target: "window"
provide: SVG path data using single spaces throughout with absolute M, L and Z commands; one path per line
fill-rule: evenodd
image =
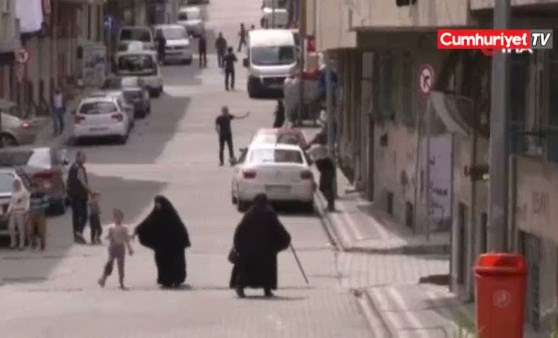
M 163 36 L 168 40 L 180 40 L 187 39 L 188 37 L 186 29 L 182 27 L 165 27 L 167 28 L 162 28 L 157 30 L 157 33 L 162 32 Z
M 390 53 L 388 53 L 382 57 L 381 64 L 382 62 L 380 76 L 378 104 L 379 112 L 380 116 L 385 119 L 392 119 L 395 117 L 394 100 L 393 92 L 396 87 L 395 84 L 395 71 L 394 56 Z
M 401 110 L 401 119 L 404 125 L 410 127 L 414 127 L 414 113 L 413 109 L 414 105 L 414 96 L 415 90 L 414 85 L 413 60 L 411 54 L 407 54 L 403 57 L 402 64 L 402 74 Z
M 259 149 L 251 152 L 250 159 L 250 163 L 256 164 L 267 163 L 296 163 L 303 164 L 303 159 L 301 151 L 291 150 L 283 150 L 279 149 L 275 150 L 271 149 Z
M 114 103 L 105 101 L 99 101 L 97 102 L 88 102 L 83 104 L 80 108 L 79 113 L 85 115 L 94 115 L 107 114 L 112 113 L 118 111 L 118 109 Z
M 5 152 L 0 153 L 0 167 L 13 167 L 26 166 L 30 158 L 33 154 L 33 151 L 11 151 Z
M 35 167 L 46 168 L 50 168 L 51 166 L 51 160 L 50 149 L 39 149 L 41 150 L 36 150 L 34 151 L 32 156 L 29 158 L 28 165 Z
M 124 73 L 128 72 L 131 73 L 141 73 L 141 75 L 152 75 L 156 74 L 157 69 L 153 57 L 150 55 L 144 55 L 141 54 L 137 55 L 127 55 L 119 57 L 118 62 L 118 73 Z
M 181 12 L 179 13 L 178 14 L 178 18 L 177 16 L 178 21 L 187 21 L 188 19 L 188 14 L 185 12 Z
M 12 5 L 12 0 L 0 0 L 1 6 L 2 4 L 1 9 L 2 13 L 7 14 L 11 13 Z
M 131 41 L 152 42 L 152 37 L 149 30 L 147 29 L 137 29 L 129 28 L 127 29 L 123 29 L 120 34 L 120 40 L 125 41 Z
M 292 64 L 296 62 L 296 51 L 294 46 L 266 46 L 264 47 L 256 47 L 252 48 L 252 56 L 251 54 L 252 63 L 257 66 L 276 65 L 288 65 Z

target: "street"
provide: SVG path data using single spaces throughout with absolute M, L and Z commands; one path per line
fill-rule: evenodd
M 264 299 L 262 290 L 247 290 L 247 299 L 240 299 L 228 287 L 231 266 L 227 259 L 234 231 L 241 215 L 231 203 L 230 190 L 232 167 L 219 167 L 217 138 L 214 121 L 222 106 L 227 104 L 232 114 L 252 113 L 246 120 L 233 121 L 234 149 L 245 146 L 254 132 L 260 127 L 272 127 L 275 100 L 250 100 L 246 92 L 246 78 L 242 63 L 243 53 L 238 54 L 236 91 L 225 92 L 222 72 L 217 66 L 216 56 L 211 47 L 207 69 L 199 70 L 197 56 L 191 66 L 169 65 L 164 67 L 164 95 L 152 101 L 152 114 L 143 120 L 138 120 L 127 144 L 123 146 L 100 142 L 68 148 L 72 156 L 80 149 L 88 155 L 86 166 L 92 187 L 100 193 L 103 225 L 111 221 L 112 208 L 121 208 L 131 229 L 151 211 L 155 194 L 162 194 L 170 199 L 187 225 L 193 245 L 187 252 L 187 285 L 181 290 L 162 290 L 156 284 L 156 269 L 151 251 L 134 242 L 135 255 L 126 259 L 126 291 L 119 290 L 116 276 L 112 276 L 103 290 L 97 285 L 107 254 L 106 246 L 74 245 L 71 229 L 71 211 L 62 217 L 49 218 L 47 250 L 43 253 L 0 251 L 0 337 L 7 337 L 299 337 L 373 337 L 354 295 L 337 265 L 337 254 L 319 218 L 293 210 L 280 211 L 280 218 L 288 229 L 311 284 L 307 286 L 290 250 L 279 255 L 279 288 L 274 299 Z M 258 24 L 260 16 L 260 2 L 256 0 L 234 2 L 227 0 L 212 0 L 208 8 L 207 38 L 210 48 L 218 32 L 223 32 L 230 44 L 237 45 L 239 23 Z

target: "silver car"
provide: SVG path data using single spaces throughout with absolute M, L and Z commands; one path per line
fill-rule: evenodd
M 17 104 L 11 101 L 4 100 L 0 100 L 0 109 L 1 127 L 0 136 L 3 146 L 29 145 L 35 142 L 37 131 L 36 124 L 23 120 L 16 116 L 21 114 L 17 105 Z
M 124 97 L 130 104 L 134 106 L 134 113 L 136 117 L 144 117 L 151 112 L 151 102 L 149 92 L 141 78 L 137 77 L 111 77 L 106 79 L 102 87 L 103 90 L 112 90 L 123 91 Z
M 194 6 L 190 6 L 188 7 L 184 7 L 179 9 L 177 17 L 177 24 L 184 26 L 189 34 L 195 37 L 199 37 L 205 30 L 205 25 L 203 17 L 201 8 Z

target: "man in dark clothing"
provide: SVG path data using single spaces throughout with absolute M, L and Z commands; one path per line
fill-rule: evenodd
M 202 33 L 199 38 L 198 44 L 199 58 L 199 64 L 200 68 L 206 68 L 207 66 L 207 43 L 206 38 L 204 33 Z
M 235 79 L 235 63 L 238 61 L 236 56 L 233 51 L 233 47 L 229 47 L 227 53 L 224 57 L 225 77 L 225 88 L 228 92 L 229 88 L 234 91 Z
M 240 26 L 239 39 L 238 52 L 241 52 L 242 48 L 242 46 L 247 46 L 247 40 L 246 42 L 247 35 L 247 31 L 245 26 L 244 23 L 241 23 Z
M 248 112 L 244 115 L 237 117 L 229 113 L 229 110 L 227 106 L 222 106 L 222 114 L 216 118 L 215 125 L 216 123 L 216 130 L 218 134 L 219 138 L 219 154 L 220 166 L 224 166 L 224 147 L 226 142 L 229 152 L 229 160 L 232 166 L 235 161 L 234 149 L 233 148 L 232 134 L 231 121 L 234 119 L 242 119 L 247 117 L 250 113 Z
M 84 166 L 86 159 L 85 154 L 80 151 L 76 156 L 76 160 L 70 167 L 68 175 L 67 186 L 68 196 L 71 200 L 74 237 L 76 243 L 84 244 L 85 240 L 83 236 L 83 231 L 87 222 L 87 217 L 88 213 L 87 206 L 89 196 L 93 193 L 88 184 L 87 172 Z
M 215 42 L 215 47 L 217 52 L 218 62 L 218 66 L 223 69 L 224 63 L 224 57 L 227 50 L 227 42 L 225 38 L 223 36 L 220 32 Z
M 156 38 L 158 55 L 159 60 L 160 64 L 164 64 L 165 53 L 166 45 L 166 40 L 162 32 L 160 31 L 159 31 Z
M 288 248 L 291 242 L 291 237 L 279 219 L 276 213 L 270 205 L 266 195 L 262 193 L 257 195 L 254 200 L 254 204 L 246 213 L 235 231 L 233 249 L 236 255 L 229 284 L 230 288 L 234 288 L 240 298 L 245 297 L 244 288 L 263 288 L 266 297 L 273 297 L 272 290 L 277 289 L 277 256 L 279 252 Z
M 318 144 L 312 157 L 314 158 L 317 169 L 320 171 L 319 188 L 321 192 L 326 199 L 328 204 L 328 211 L 335 212 L 335 183 L 336 173 L 335 164 L 332 159 L 328 154 L 327 147 L 327 134 L 325 130 L 323 130 L 311 141 L 310 141 L 306 149 L 308 149 L 314 145 Z
M 285 121 L 285 109 L 284 104 L 282 100 L 278 100 L 275 112 L 275 118 L 273 126 L 273 128 L 280 128 L 284 125 Z

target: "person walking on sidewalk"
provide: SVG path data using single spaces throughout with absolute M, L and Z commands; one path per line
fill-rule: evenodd
M 126 289 L 124 282 L 125 270 L 125 260 L 126 248 L 130 256 L 134 253 L 131 243 L 131 237 L 127 228 L 123 223 L 124 216 L 122 211 L 119 209 L 113 209 L 113 224 L 110 225 L 107 239 L 109 240 L 108 253 L 108 260 L 104 267 L 102 277 L 98 280 L 99 286 L 104 287 L 107 279 L 112 273 L 114 266 L 114 262 L 116 259 L 117 264 L 120 288 L 124 290 Z
M 202 33 L 199 38 L 198 42 L 199 62 L 199 67 L 202 68 L 207 68 L 207 42 L 206 38 L 205 33 Z
M 65 117 L 66 109 L 63 95 L 60 88 L 56 88 L 53 95 L 52 116 L 53 127 L 54 135 L 60 135 L 63 133 L 65 126 L 65 120 L 64 122 Z
M 227 53 L 223 59 L 225 70 L 225 88 L 227 92 L 229 89 L 234 90 L 235 82 L 235 64 L 238 60 L 234 52 L 232 47 L 229 47 Z
M 315 138 L 310 141 L 306 148 L 308 150 L 314 145 L 318 145 L 309 151 L 311 156 L 314 159 L 316 166 L 320 173 L 319 186 L 320 191 L 328 202 L 327 210 L 331 212 L 335 212 L 335 183 L 336 173 L 335 164 L 332 158 L 329 156 L 327 146 L 327 133 L 323 129 Z
M 217 38 L 215 42 L 215 46 L 217 53 L 218 60 L 218 64 L 219 68 L 223 68 L 224 66 L 224 57 L 226 53 L 227 49 L 227 42 L 222 33 L 219 33 Z
M 102 229 L 100 217 L 101 212 L 100 209 L 100 194 L 96 193 L 93 193 L 89 202 L 89 221 L 91 236 L 91 244 L 102 244 L 101 238 L 102 234 Z
M 84 165 L 86 159 L 86 155 L 80 151 L 76 155 L 76 160 L 71 166 L 69 170 L 67 182 L 68 196 L 71 200 L 74 240 L 76 243 L 85 244 L 85 240 L 83 236 L 83 232 L 87 222 L 88 209 L 87 211 L 89 196 L 93 194 L 93 193 L 89 186 L 86 169 Z
M 232 132 L 231 121 L 235 119 L 243 119 L 249 116 L 251 112 L 248 112 L 244 115 L 238 117 L 234 115 L 230 114 L 228 106 L 223 106 L 221 110 L 221 115 L 218 116 L 215 121 L 216 130 L 219 138 L 219 156 L 220 166 L 224 166 L 224 147 L 226 143 L 229 153 L 229 161 L 232 167 L 236 161 L 234 153 Z
M 155 39 L 157 43 L 157 50 L 158 58 L 160 65 L 164 64 L 166 46 L 167 42 L 164 36 L 162 31 L 158 31 L 157 35 Z
M 37 238 L 40 245 L 40 250 L 44 251 L 46 247 L 46 228 L 47 226 L 46 211 L 49 205 L 48 197 L 45 192 L 45 187 L 40 180 L 34 179 L 31 186 L 32 191 L 30 197 L 30 208 L 29 227 L 30 231 L 29 236 L 31 239 L 31 244 L 32 248 L 37 248 Z
M 233 242 L 233 249 L 228 259 L 234 264 L 229 283 L 229 287 L 235 289 L 239 298 L 245 297 L 244 288 L 263 288 L 266 297 L 273 297 L 272 290 L 277 289 L 277 256 L 279 252 L 288 248 L 291 242 L 291 237 L 279 219 L 276 213 L 269 203 L 266 195 L 262 193 L 255 197 L 254 204 L 247 212 L 235 230 Z
M 28 232 L 28 213 L 30 206 L 30 195 L 24 186 L 20 178 L 16 177 L 13 181 L 12 186 L 11 199 L 5 215 L 8 219 L 8 227 L 10 235 L 10 248 L 14 249 L 18 247 L 19 244 L 19 250 L 24 250 Z
M 275 119 L 274 121 L 273 128 L 280 128 L 284 125 L 285 121 L 285 109 L 284 105 L 283 100 L 278 100 L 277 103 L 275 111 Z
M 247 39 L 246 41 L 247 35 L 247 31 L 245 26 L 244 23 L 241 23 L 240 25 L 239 40 L 238 48 L 237 52 L 241 52 L 243 46 L 247 47 Z

